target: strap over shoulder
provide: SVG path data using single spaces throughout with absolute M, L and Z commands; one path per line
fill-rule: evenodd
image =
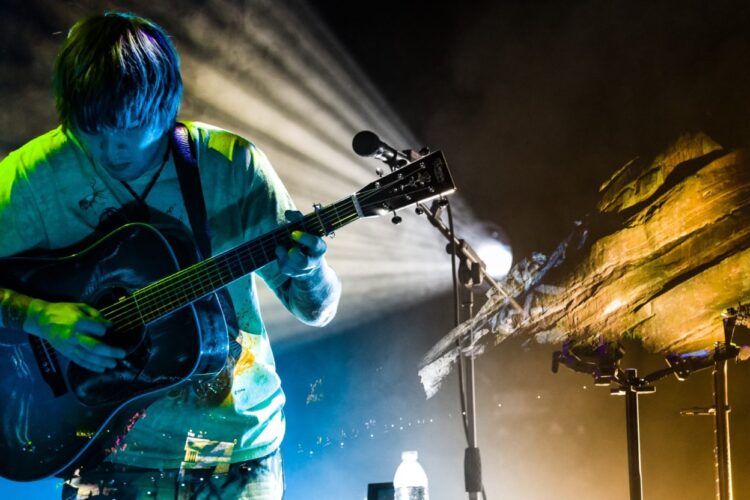
M 170 132 L 170 143 L 174 156 L 177 175 L 190 224 L 199 250 L 204 259 L 211 256 L 211 249 L 205 202 L 200 180 L 200 174 L 196 154 L 196 148 L 188 129 L 184 124 L 177 122 Z
M 178 180 L 192 231 L 200 253 L 204 259 L 211 256 L 210 234 L 207 222 L 207 212 L 200 177 L 200 172 L 197 159 L 195 142 L 190 135 L 188 127 L 178 121 L 170 132 L 170 145 L 173 151 Z M 240 332 L 235 310 L 227 289 L 221 289 L 216 294 L 220 302 L 228 326 L 230 355 L 227 365 L 220 375 L 213 381 L 202 384 L 196 389 L 198 393 L 207 396 L 212 393 L 217 393 L 219 399 L 225 396 L 225 391 L 229 390 L 234 362 L 239 356 L 241 352 L 241 345 L 236 341 L 236 337 Z

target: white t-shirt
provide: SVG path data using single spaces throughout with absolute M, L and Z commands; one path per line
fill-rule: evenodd
M 150 468 L 198 467 L 202 462 L 215 465 L 217 460 L 237 462 L 265 456 L 280 446 L 285 427 L 282 409 L 285 401 L 268 338 L 258 308 L 254 281 L 251 274 L 227 286 L 237 313 L 242 351 L 235 367 L 231 393 L 220 405 L 209 406 L 190 390 L 173 391 L 152 404 L 108 459 L 115 462 Z M 58 249 L 70 246 L 91 235 L 107 215 L 134 201 L 133 197 L 124 186 L 90 161 L 73 136 L 58 127 L 9 154 L 0 164 L 0 258 L 35 249 Z M 185 122 L 195 143 L 213 254 L 217 254 L 263 234 L 286 221 L 285 210 L 294 210 L 293 203 L 267 158 L 257 147 L 232 133 L 198 122 Z M 186 228 L 190 227 L 171 155 L 146 199 L 151 211 L 151 222 L 157 224 L 175 219 Z M 286 279 L 274 261 L 256 272 L 275 291 Z M 151 172 L 128 184 L 138 193 L 142 193 L 151 179 Z

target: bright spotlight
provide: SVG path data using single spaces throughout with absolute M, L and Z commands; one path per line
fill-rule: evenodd
M 499 279 L 505 276 L 511 268 L 513 259 L 511 247 L 507 237 L 503 231 L 498 227 L 488 223 L 484 223 L 479 236 L 475 245 L 476 252 L 486 265 L 486 269 L 489 275 L 496 279 Z

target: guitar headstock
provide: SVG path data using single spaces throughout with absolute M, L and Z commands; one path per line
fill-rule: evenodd
M 444 157 L 441 151 L 435 151 L 367 185 L 355 193 L 364 217 L 382 216 L 399 209 L 443 195 L 450 194 L 456 189 Z

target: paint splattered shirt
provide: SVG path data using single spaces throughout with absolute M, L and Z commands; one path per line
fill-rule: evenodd
M 266 330 L 260 316 L 253 279 L 251 274 L 231 284 L 228 288 L 238 317 L 239 340 L 242 350 L 235 367 L 231 392 L 221 404 L 211 406 L 200 400 L 191 389 L 176 390 L 153 403 L 109 457 L 110 461 L 148 468 L 192 468 L 253 459 L 267 455 L 279 446 L 284 435 L 285 425 L 282 409 L 285 401 Z M 91 235 L 109 215 L 134 202 L 133 195 L 120 183 L 90 161 L 73 136 L 58 128 L 33 140 L 0 162 L 0 257 L 13 255 L 33 249 L 57 249 L 67 247 Z M 206 206 L 213 254 L 218 253 L 263 234 L 285 221 L 284 211 L 295 209 L 291 199 L 266 157 L 257 147 L 232 133 L 197 122 L 187 122 L 188 127 L 195 142 Z M 179 186 L 174 163 L 171 156 L 146 199 L 150 209 L 150 223 L 189 225 Z M 257 272 L 274 291 L 287 279 L 273 262 Z M 144 192 L 152 175 L 147 173 L 129 184 L 136 193 Z

